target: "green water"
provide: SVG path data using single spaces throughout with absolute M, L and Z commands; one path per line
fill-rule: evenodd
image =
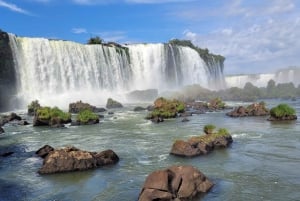
M 179 119 L 169 120 L 159 124 L 154 124 L 144 119 L 146 112 L 133 112 L 131 105 L 121 110 L 116 110 L 112 116 L 104 112 L 105 118 L 97 125 L 53 129 L 45 127 L 19 126 L 6 124 L 4 128 L 6 133 L 0 136 L 0 152 L 14 150 L 14 154 L 5 158 L 0 158 L 0 200 L 6 200 L 87 201 L 133 201 L 137 199 L 145 178 L 150 172 L 176 164 L 180 165 L 189 164 L 198 168 L 216 184 L 207 195 L 194 200 L 237 200 L 279 200 L 300 200 L 300 125 L 299 120 L 289 123 L 274 123 L 267 121 L 265 117 L 247 118 L 230 118 L 225 116 L 225 112 L 217 112 L 189 117 L 190 121 L 184 123 Z M 35 156 L 34 152 L 45 144 L 55 147 L 63 147 L 69 145 L 73 145 L 81 149 L 92 151 L 101 151 L 107 149 L 113 149 L 121 159 L 117 165 L 81 172 L 40 176 L 37 172 L 43 161 Z M 203 126 L 211 122 L 218 127 L 225 127 L 231 132 L 234 141 L 230 148 L 216 151 L 206 156 L 191 158 L 179 158 L 168 154 L 175 139 L 187 139 L 192 136 L 201 134 Z M 297 109 L 297 115 L 300 116 L 300 102 L 287 102 Z M 268 105 L 274 105 L 279 102 L 268 102 Z

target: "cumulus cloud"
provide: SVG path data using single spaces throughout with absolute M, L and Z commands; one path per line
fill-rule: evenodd
M 4 7 L 7 8 L 12 11 L 28 15 L 30 15 L 30 12 L 27 11 L 21 8 L 14 4 L 5 2 L 6 1 L 0 0 L 0 7 Z
M 251 5 L 245 5 L 246 1 L 238 0 L 233 0 L 230 5 L 225 5 L 228 9 L 225 15 L 230 16 L 231 22 L 235 22 L 228 27 L 226 25 L 226 21 L 222 21 L 224 16 L 220 14 L 219 18 L 220 24 L 214 28 L 214 30 L 205 34 L 196 28 L 183 32 L 184 38 L 191 40 L 197 45 L 203 48 L 207 48 L 212 52 L 226 56 L 225 69 L 225 73 L 250 73 L 269 72 L 274 71 L 279 68 L 286 67 L 290 65 L 299 65 L 300 61 L 299 55 L 300 51 L 300 18 L 298 14 L 299 10 L 294 3 L 296 1 L 288 0 L 263 1 L 258 11 L 257 6 L 258 1 L 253 1 Z M 225 11 L 221 7 L 220 10 Z

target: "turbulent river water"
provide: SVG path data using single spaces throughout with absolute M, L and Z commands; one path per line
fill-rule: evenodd
M 7 151 L 15 151 L 13 155 L 6 157 L 0 157 L 0 200 L 6 201 L 10 200 L 77 201 L 137 201 L 140 190 L 147 175 L 154 170 L 165 168 L 171 165 L 182 165 L 187 164 L 195 166 L 216 184 L 206 196 L 196 198 L 195 200 L 228 200 L 232 201 L 249 200 L 286 200 L 300 200 L 300 124 L 299 120 L 287 123 L 275 123 L 267 121 L 266 117 L 230 118 L 225 116 L 225 111 L 209 113 L 190 117 L 190 121 L 183 123 L 180 119 L 168 120 L 160 124 L 154 124 L 144 119 L 146 112 L 132 112 L 133 105 L 127 105 L 124 109 L 115 111 L 113 115 L 104 114 L 105 118 L 98 125 L 73 127 L 58 129 L 53 129 L 45 127 L 20 126 L 9 124 L 4 125 L 5 133 L 0 136 L 0 153 Z M 113 149 L 121 159 L 117 165 L 81 172 L 50 175 L 38 175 L 37 170 L 42 166 L 42 160 L 35 156 L 34 152 L 45 144 L 57 147 L 73 145 L 81 149 L 92 151 L 101 151 L 107 149 Z M 203 126 L 211 122 L 218 127 L 225 127 L 231 132 L 234 141 L 230 148 L 216 151 L 206 156 L 191 158 L 180 158 L 168 154 L 175 139 L 187 139 L 192 136 L 201 134 Z M 292 102 L 286 102 L 296 108 L 298 117 L 300 116 L 300 101 Z M 269 107 L 276 105 L 280 101 L 266 101 Z M 239 103 L 228 103 L 235 105 Z

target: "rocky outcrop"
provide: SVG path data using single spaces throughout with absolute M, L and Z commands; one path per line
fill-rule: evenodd
M 56 128 L 63 127 L 64 127 L 64 124 L 70 123 L 72 122 L 70 113 L 66 113 L 56 107 L 52 108 L 48 107 L 42 107 L 38 109 L 37 108 L 33 121 L 33 126 L 48 126 Z
M 151 101 L 155 100 L 158 96 L 158 90 L 156 89 L 148 89 L 146 90 L 139 90 L 133 91 L 127 94 L 126 97 L 129 101 Z
M 98 108 L 95 106 L 88 104 L 90 103 L 85 103 L 80 100 L 81 101 L 78 101 L 74 103 L 70 103 L 69 106 L 69 112 L 72 113 L 78 113 L 83 110 L 89 110 L 96 113 L 100 112 L 104 112 L 107 110 L 104 108 Z
M 111 99 L 113 98 L 108 98 L 106 106 L 106 108 L 110 109 L 115 108 L 121 108 L 124 106 L 119 102 L 118 101 Z
M 37 171 L 41 174 L 47 174 L 64 172 L 77 171 L 81 171 L 100 167 L 117 163 L 119 161 L 119 157 L 111 150 L 107 150 L 100 152 L 94 152 L 84 151 L 79 149 L 75 147 L 69 147 L 58 149 L 51 150 L 51 147 L 44 146 L 44 147 L 38 150 L 37 153 L 38 155 L 45 156 L 42 167 Z
M 15 113 L 10 113 L 9 115 L 5 115 L 0 117 L 0 126 L 4 126 L 7 122 L 8 123 L 12 121 L 21 121 L 22 119 L 20 116 Z
M 0 112 L 3 111 L 8 111 L 13 108 L 15 102 L 16 84 L 16 76 L 12 51 L 9 42 L 9 37 L 7 33 L 0 30 L 0 83 Z
M 290 106 L 286 104 L 280 104 L 275 107 L 273 107 L 270 111 L 270 117 L 267 119 L 270 121 L 285 121 L 296 120 L 297 118 L 296 114 L 296 110 Z
M 146 179 L 138 199 L 140 201 L 159 201 L 157 200 L 166 201 L 182 201 L 191 200 L 199 194 L 207 193 L 213 186 L 213 183 L 202 173 L 197 169 L 191 166 L 171 166 L 169 168 L 152 172 Z
M 269 115 L 269 110 L 266 108 L 264 103 L 254 103 L 250 105 L 249 105 L 246 107 L 240 106 L 234 109 L 233 111 L 226 113 L 227 116 L 234 117 L 238 117 L 255 116 L 264 116 Z
M 41 108 L 41 106 L 38 100 L 35 100 L 33 101 L 28 105 L 27 110 L 28 115 L 33 116 L 34 116 L 37 110 L 37 109 Z
M 197 137 L 193 137 L 191 138 L 187 141 L 180 140 L 176 140 L 173 145 L 170 154 L 171 154 L 179 156 L 190 157 L 208 154 L 216 148 L 224 148 L 229 146 L 233 141 L 231 135 L 227 134 L 223 134 L 213 133 L 215 134 L 210 134 Z

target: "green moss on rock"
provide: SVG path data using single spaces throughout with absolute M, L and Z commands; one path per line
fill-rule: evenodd
M 91 111 L 92 110 L 85 109 L 87 110 L 84 110 L 80 111 L 78 115 L 77 116 L 77 122 L 79 122 L 81 124 L 86 124 L 99 123 L 99 116 Z

